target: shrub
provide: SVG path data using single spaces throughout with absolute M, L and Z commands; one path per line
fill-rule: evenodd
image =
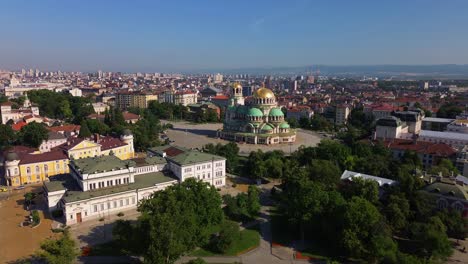
M 219 233 L 218 237 L 217 237 L 215 246 L 217 251 L 221 253 L 225 253 L 226 251 L 239 236 L 240 232 L 239 229 L 239 225 L 235 222 L 229 221 L 225 221 L 222 225 L 221 230 Z
M 33 224 L 34 226 L 39 224 L 40 222 L 40 218 L 39 214 L 37 210 L 33 210 L 31 214 L 32 216 Z
M 61 218 L 63 215 L 63 211 L 59 209 L 55 209 L 57 210 L 52 211 L 51 215 L 53 216 L 51 217 L 57 218 Z
M 125 216 L 124 215 L 124 213 L 122 212 L 120 212 L 116 215 L 119 217 Z

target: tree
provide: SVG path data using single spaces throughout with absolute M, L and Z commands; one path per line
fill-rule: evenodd
M 65 231 L 58 240 L 53 240 L 49 239 L 42 243 L 39 251 L 37 254 L 38 257 L 43 260 L 47 263 L 54 264 L 61 264 L 74 263 L 75 258 L 79 255 L 75 248 L 75 242 L 69 235 L 68 231 Z
M 290 125 L 291 128 L 295 128 L 299 127 L 299 124 L 297 119 L 295 118 L 286 118 L 286 122 Z
M 437 174 L 436 175 L 440 173 L 443 176 L 448 177 L 453 175 L 457 175 L 459 173 L 457 169 L 450 160 L 446 159 L 441 159 L 437 165 L 436 166 L 432 166 L 429 170 L 429 173 L 433 174 Z
M 236 222 L 228 221 L 224 221 L 221 227 L 221 231 L 220 231 L 218 236 L 217 236 L 215 245 L 218 252 L 223 253 L 232 246 L 232 244 L 239 236 L 240 235 L 239 226 Z
M 153 193 L 148 199 L 143 200 L 138 209 L 142 214 L 137 222 L 142 237 L 140 241 L 147 241 L 143 244 L 140 244 L 145 263 L 172 263 L 179 258 L 182 254 L 191 250 L 197 246 L 207 245 L 210 232 L 213 226 L 218 225 L 223 222 L 223 213 L 221 207 L 221 198 L 214 187 L 206 183 L 192 179 L 188 179 L 180 184 L 171 186 L 162 191 Z
M 341 172 L 337 165 L 329 160 L 316 159 L 311 162 L 309 166 L 306 167 L 309 175 L 309 178 L 313 181 L 317 181 L 322 183 L 327 186 L 335 187 L 335 185 L 339 183 L 341 174 Z
M 298 122 L 300 127 L 302 128 L 309 129 L 310 127 L 310 119 L 306 117 L 302 117 L 298 120 L 300 121 Z
M 437 113 L 437 117 L 444 118 L 451 118 L 453 119 L 463 111 L 463 109 L 459 106 L 454 103 L 446 103 L 440 107 Z
M 444 259 L 452 254 L 452 248 L 450 242 L 446 233 L 446 227 L 438 216 L 434 216 L 429 218 L 426 222 L 413 222 L 409 228 L 410 232 L 410 238 L 414 239 L 420 242 L 418 247 L 419 253 L 425 255 L 427 258 Z
M 387 204 L 384 209 L 384 213 L 387 219 L 387 221 L 396 232 L 401 231 L 406 228 L 409 218 L 411 215 L 410 206 L 408 200 L 402 195 L 391 194 L 387 200 Z
M 248 199 L 248 212 L 250 217 L 252 218 L 258 215 L 260 211 L 261 205 L 260 206 L 259 191 L 260 193 L 259 189 L 255 186 L 251 185 L 248 188 L 248 195 L 247 193 Z
M 369 179 L 364 179 L 356 177 L 352 179 L 352 182 L 342 187 L 344 196 L 348 198 L 356 197 L 360 197 L 374 204 L 378 203 L 379 195 L 379 186 L 377 182 L 373 180 Z
M 310 181 L 303 171 L 301 171 L 291 178 L 287 179 L 284 185 L 284 189 L 282 194 L 280 207 L 289 220 L 298 225 L 300 231 L 302 241 L 305 239 L 306 227 L 309 223 L 320 216 L 328 204 L 329 196 L 321 184 Z
M 381 216 L 377 208 L 371 203 L 365 199 L 360 197 L 354 196 L 347 205 L 343 220 L 344 226 L 342 233 L 342 243 L 343 247 L 350 256 L 361 258 L 365 258 L 373 253 L 369 252 L 371 249 L 371 245 L 375 246 L 376 243 L 372 243 L 372 239 L 374 239 L 374 234 L 379 234 L 379 232 L 376 228 L 381 221 Z
M 48 139 L 48 131 L 43 124 L 37 123 L 34 121 L 21 128 L 19 135 L 20 141 L 23 144 L 30 147 L 37 148 L 40 146 L 43 141 Z
M 92 136 L 90 129 L 88 128 L 87 121 L 85 120 L 83 120 L 80 125 L 80 129 L 78 137 L 79 136 L 81 138 L 87 138 Z
M 0 149 L 1 149 L 9 145 L 15 141 L 16 137 L 16 135 L 14 131 L 10 126 L 2 124 L 0 124 Z

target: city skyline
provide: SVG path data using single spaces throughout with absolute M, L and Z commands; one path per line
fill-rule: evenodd
M 464 14 L 468 7 L 468 3 L 461 1 L 440 2 L 436 1 L 393 1 L 385 3 L 370 1 L 353 2 L 343 1 L 256 1 L 252 3 L 243 1 L 227 2 L 210 1 L 193 3 L 188 1 L 173 3 L 144 1 L 136 5 L 131 3 L 103 1 L 98 2 L 62 3 L 58 1 L 45 1 L 40 3 L 16 1 L 3 5 L 0 11 L 0 23 L 8 26 L 0 29 L 0 33 L 5 37 L 0 50 L 0 69 L 39 68 L 45 70 L 56 70 L 92 72 L 97 70 L 131 72 L 182 72 L 220 69 L 225 70 L 244 68 L 293 67 L 311 65 L 407 65 L 468 64 L 468 31 L 464 26 Z

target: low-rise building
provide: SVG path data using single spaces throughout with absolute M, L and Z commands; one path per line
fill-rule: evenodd
M 43 186 L 46 200 L 49 210 L 62 210 L 65 217 L 65 224 L 70 225 L 93 219 L 100 218 L 137 208 L 138 202 L 149 197 L 155 192 L 161 190 L 190 178 L 201 180 L 216 187 L 221 187 L 225 185 L 225 158 L 218 156 L 174 146 L 163 146 L 147 150 L 149 155 L 145 158 L 122 160 L 113 155 L 72 160 L 69 165 L 71 173 L 54 178 L 49 182 L 44 182 Z
M 3 152 L 4 177 L 7 185 L 16 186 L 40 182 L 47 180 L 52 176 L 69 172 L 68 165 L 71 159 L 77 159 L 100 156 L 113 155 L 124 160 L 134 158 L 133 136 L 129 130 L 125 130 L 123 134 L 118 139 L 110 136 L 104 137 L 95 134 L 94 139 L 80 138 L 70 138 L 64 143 L 58 146 L 52 148 L 47 152 L 42 153 L 36 149 L 20 146 L 16 146 Z
M 436 207 L 441 210 L 451 208 L 460 212 L 464 218 L 468 218 L 468 186 L 462 181 L 451 179 L 444 178 L 440 177 L 431 177 L 428 184 L 419 191 L 423 192 L 433 198 L 433 201 Z
M 162 157 L 167 160 L 169 168 L 180 181 L 183 181 L 188 178 L 195 178 L 209 183 L 217 187 L 224 186 L 225 182 L 226 158 L 202 152 L 185 149 L 181 147 L 172 146 L 168 146 L 155 147 L 148 149 L 147 156 L 151 157 L 156 156 Z

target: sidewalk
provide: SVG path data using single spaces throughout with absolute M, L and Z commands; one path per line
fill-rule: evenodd
M 73 238 L 77 241 L 80 248 L 84 246 L 93 245 L 104 243 L 110 241 L 112 238 L 112 229 L 114 224 L 116 220 L 135 220 L 141 214 L 135 209 L 123 212 L 125 216 L 119 217 L 115 214 L 110 215 L 105 217 L 104 221 L 99 221 L 99 219 L 88 220 L 88 221 L 79 224 L 75 224 L 70 226 L 70 232 Z

